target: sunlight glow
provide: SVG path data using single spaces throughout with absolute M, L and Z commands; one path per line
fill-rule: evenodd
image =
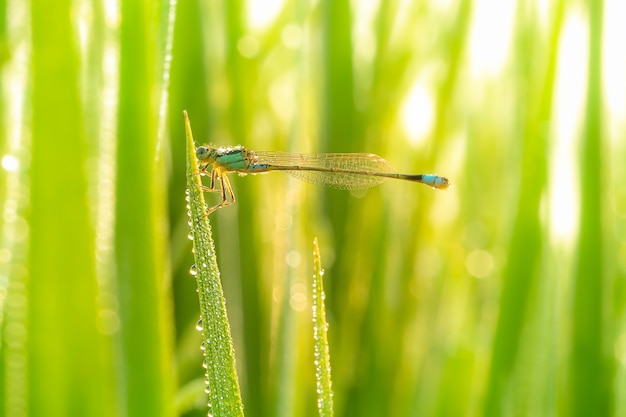
M 418 80 L 413 86 L 403 106 L 401 115 L 404 128 L 412 145 L 418 145 L 425 139 L 430 132 L 434 121 L 435 113 L 434 99 L 426 84 Z
M 290 123 L 295 115 L 295 109 L 297 108 L 296 99 L 294 92 L 294 88 L 296 76 L 295 72 L 288 72 L 272 81 L 269 90 L 269 100 L 275 115 L 281 119 L 285 123 Z
M 380 0 L 361 0 L 355 3 L 352 9 L 354 15 L 352 35 L 354 39 L 358 39 L 358 42 L 353 42 L 353 51 L 355 63 L 362 62 L 371 62 L 375 55 L 378 47 L 377 39 L 373 30 L 375 26 L 375 21 L 380 5 Z
M 291 308 L 295 311 L 303 311 L 308 306 L 307 295 L 307 288 L 303 284 L 297 283 L 292 285 L 290 289 L 290 297 L 289 301 Z
M 536 0 L 536 6 L 538 16 L 538 20 L 541 22 L 542 26 L 546 27 L 550 23 L 551 13 L 553 6 L 558 7 L 559 6 L 554 6 L 554 2 L 550 0 Z
M 605 0 L 604 21 L 605 33 L 603 37 L 603 58 L 604 62 L 603 67 L 603 78 L 605 85 L 604 91 L 609 113 L 617 120 L 623 120 L 626 115 L 626 50 L 624 47 L 624 39 L 626 39 L 626 25 L 624 25 L 624 19 L 626 19 L 626 2 L 622 0 Z
M 281 40 L 286 47 L 290 49 L 295 50 L 301 46 L 302 42 L 303 34 L 302 29 L 298 24 L 291 23 L 284 28 L 281 32 Z
M 77 7 L 77 11 L 76 15 L 78 40 L 82 51 L 84 52 L 88 46 L 90 42 L 90 33 L 89 29 L 93 27 L 93 15 L 91 10 L 86 3 L 79 3 L 81 4 Z
M 588 31 L 584 17 L 579 13 L 573 13 L 566 20 L 560 42 L 558 61 L 555 108 L 556 123 L 554 128 L 555 132 L 554 143 L 551 157 L 550 194 L 550 225 L 552 234 L 555 238 L 564 242 L 572 241 L 576 231 L 579 212 L 578 180 L 576 176 L 577 170 L 577 156 L 576 147 L 581 125 L 583 106 L 586 92 Z
M 299 252 L 298 251 L 292 250 L 287 253 L 285 257 L 286 264 L 290 267 L 295 268 L 299 266 L 301 261 L 301 256 Z
M 107 25 L 115 26 L 119 26 L 119 5 L 117 0 L 105 0 L 103 3 L 104 14 Z
M 493 271 L 494 267 L 494 260 L 492 255 L 488 251 L 482 250 L 472 250 L 466 257 L 465 264 L 466 268 L 470 275 L 480 279 L 485 278 Z
M 248 22 L 253 29 L 262 29 L 269 25 L 273 21 L 274 21 L 280 12 L 284 5 L 284 0 L 250 0 L 248 3 Z
M 433 0 L 431 3 L 434 8 L 446 11 L 450 10 L 452 6 L 456 4 L 453 0 Z
M 516 6 L 516 0 L 478 0 L 475 5 L 471 27 L 469 46 L 470 68 L 472 75 L 494 75 L 500 72 L 504 66 L 509 52 L 514 24 L 514 13 Z
M 252 58 L 258 54 L 259 48 L 259 44 L 258 40 L 254 37 L 249 35 L 247 35 L 240 38 L 237 43 L 237 49 L 241 55 L 247 58 Z
M 7 154 L 8 155 L 3 156 L 1 161 L 1 165 L 4 170 L 8 172 L 16 172 L 19 168 L 19 161 L 15 156 Z

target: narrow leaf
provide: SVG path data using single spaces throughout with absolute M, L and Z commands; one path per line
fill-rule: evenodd
M 200 307 L 200 320 L 197 327 L 202 333 L 202 348 L 205 359 L 207 392 L 209 393 L 209 414 L 216 416 L 243 416 L 243 408 L 236 371 L 234 351 L 226 309 L 210 226 L 205 211 L 204 195 L 201 188 L 202 184 L 195 154 L 195 148 L 190 123 L 186 112 L 184 112 L 187 143 L 187 198 L 191 215 L 190 223 L 192 227 L 195 263 L 190 272 L 195 275 L 198 288 Z
M 323 287 L 323 278 L 324 272 L 321 266 L 321 258 L 319 250 L 317 238 L 313 242 L 314 250 L 313 302 L 313 312 L 314 360 L 316 370 L 317 400 L 319 415 L 323 417 L 333 416 L 333 396 L 331 382 L 331 373 L 329 349 L 327 334 L 328 325 L 326 320 L 324 299 L 325 295 Z

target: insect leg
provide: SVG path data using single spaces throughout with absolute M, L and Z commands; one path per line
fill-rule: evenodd
M 218 209 L 232 204 L 236 201 L 229 181 L 225 174 L 218 173 L 215 175 L 219 178 L 220 188 L 212 190 L 216 192 L 221 190 L 222 196 L 222 201 L 218 204 L 209 208 L 205 214 L 205 217 Z

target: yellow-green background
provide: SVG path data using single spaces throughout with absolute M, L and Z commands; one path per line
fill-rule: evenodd
M 313 237 L 319 236 L 325 273 L 335 411 L 337 416 L 626 416 L 626 336 L 624 332 L 626 260 L 625 114 L 626 84 L 625 9 L 618 0 L 299 1 L 168 1 L 0 0 L 0 416 L 206 416 L 195 282 L 189 274 L 192 258 L 184 197 L 185 183 L 183 110 L 188 110 L 196 140 L 258 149 L 300 152 L 374 152 L 386 157 L 403 173 L 436 172 L 449 177 L 455 186 L 443 192 L 410 183 L 390 182 L 366 192 L 329 191 L 276 174 L 232 178 L 238 203 L 211 215 L 247 416 L 311 416 L 316 414 L 310 299 Z

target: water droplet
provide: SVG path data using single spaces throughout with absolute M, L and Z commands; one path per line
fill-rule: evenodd
M 188 233 L 187 237 L 189 240 L 193 240 L 194 236 L 194 231 L 192 230 Z
M 203 359 L 202 366 L 205 369 L 209 368 L 208 367 L 208 363 L 206 358 L 204 361 Z
M 189 227 L 193 226 L 193 222 L 192 222 L 191 218 L 189 218 L 187 223 Z
M 199 331 L 203 331 L 204 330 L 202 318 L 200 318 L 197 323 L 196 325 L 196 329 Z
M 196 276 L 197 274 L 197 268 L 195 264 L 193 264 L 190 268 L 189 272 L 192 276 Z
M 188 195 L 190 194 L 190 192 L 189 188 L 186 188 L 185 190 L 185 194 Z
M 206 343 L 204 342 L 202 342 L 200 348 L 203 351 L 207 350 L 206 349 Z

